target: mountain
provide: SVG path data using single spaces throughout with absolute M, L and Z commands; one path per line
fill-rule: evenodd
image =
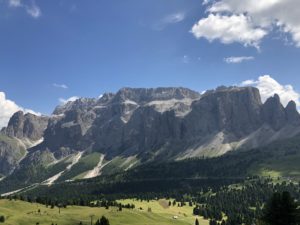
M 203 94 L 184 88 L 124 88 L 115 93 L 107 93 L 99 98 L 81 98 L 57 107 L 50 117 L 40 117 L 29 114 L 25 115 L 19 112 L 12 117 L 7 128 L 2 129 L 2 137 L 8 138 L 32 144 L 24 147 L 28 151 L 15 159 L 10 171 L 1 172 L 8 176 L 0 186 L 16 187 L 39 183 L 50 185 L 55 182 L 78 179 L 92 178 L 100 175 L 111 174 L 121 171 L 126 171 L 149 162 L 158 162 L 175 161 L 198 157 L 213 157 L 220 156 L 232 151 L 243 151 L 267 145 L 275 141 L 287 139 L 295 136 L 300 133 L 300 117 L 295 103 L 291 101 L 285 108 L 280 102 L 279 96 L 275 95 L 262 104 L 258 88 L 250 87 L 220 87 L 214 90 L 207 91 Z M 18 148 L 11 145 L 4 152 L 19 153 Z M 32 141 L 44 140 L 40 143 L 34 146 Z M 3 160 L 9 161 L 6 156 L 2 156 Z M 7 141 L 0 144 L 2 149 Z
M 43 140 L 43 133 L 47 126 L 48 122 L 48 117 L 42 116 L 37 116 L 29 113 L 24 115 L 25 114 L 21 111 L 14 113 L 9 122 L 7 127 L 2 129 L 0 133 L 0 174 L 4 175 L 8 175 L 17 167 L 19 162 L 25 157 L 27 153 L 27 149 L 39 143 Z

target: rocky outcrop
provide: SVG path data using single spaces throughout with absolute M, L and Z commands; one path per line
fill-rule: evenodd
M 8 126 L 2 130 L 2 133 L 10 137 L 12 137 L 20 139 L 28 139 L 33 141 L 37 141 L 43 137 L 44 130 L 46 129 L 48 122 L 49 117 L 43 116 L 37 116 L 30 113 L 25 114 L 21 111 L 18 111 L 13 115 L 9 121 Z
M 7 175 L 11 173 L 19 164 L 24 157 L 25 157 L 27 153 L 27 149 L 39 143 L 39 140 L 42 140 L 46 128 L 48 123 L 48 117 L 42 116 L 37 116 L 29 113 L 25 114 L 21 111 L 14 113 L 9 122 L 7 127 L 3 128 L 0 133 L 0 174 Z
M 296 103 L 294 101 L 290 101 L 286 107 L 285 110 L 286 118 L 289 123 L 295 125 L 300 125 L 300 116 L 297 110 Z
M 208 92 L 204 94 L 201 99 L 193 103 L 191 112 L 184 120 L 184 125 L 187 132 L 183 135 L 187 138 L 192 137 L 198 137 L 210 135 L 210 134 L 222 131 L 231 133 L 238 137 L 242 137 L 252 132 L 260 127 L 262 122 L 261 117 L 261 107 L 262 105 L 258 89 L 249 87 L 243 88 L 233 87 L 231 88 L 223 88 Z
M 18 166 L 18 165 L 20 161 L 25 155 L 26 150 L 24 145 L 20 142 L 17 140 L 0 134 L 0 174 L 4 175 L 5 176 L 11 173 L 16 166 Z

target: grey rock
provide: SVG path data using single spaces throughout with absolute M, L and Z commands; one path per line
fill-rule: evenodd
M 18 111 L 13 115 L 9 121 L 8 126 L 2 130 L 2 134 L 3 133 L 10 137 L 14 137 L 20 139 L 28 138 L 29 139 L 33 141 L 39 140 L 43 137 L 43 133 L 47 126 L 49 117 L 43 116 L 38 116 L 28 113 L 24 115 L 23 111 Z
M 296 103 L 294 101 L 290 101 L 286 107 L 285 109 L 286 117 L 288 122 L 294 125 L 299 125 L 300 123 L 300 116 L 297 110 Z
M 278 130 L 282 128 L 286 123 L 287 121 L 286 117 L 285 110 L 280 101 L 280 99 L 278 95 L 276 93 L 274 96 L 268 99 L 267 100 L 263 106 L 262 109 L 263 122 L 264 121 L 270 125 L 273 129 Z

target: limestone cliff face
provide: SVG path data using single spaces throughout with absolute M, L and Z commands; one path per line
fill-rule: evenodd
M 6 134 L 7 136 L 16 138 L 20 139 L 24 139 L 26 138 L 33 141 L 36 141 L 42 138 L 44 134 L 44 130 L 46 129 L 48 122 L 49 117 L 43 116 L 37 116 L 29 113 L 25 114 L 21 111 L 19 111 L 14 114 L 9 121 L 8 125 L 7 127 L 3 129 L 2 133 Z
M 138 155 L 149 158 L 149 154 L 155 157 L 161 157 L 160 154 L 166 154 L 167 157 L 179 155 L 184 155 L 186 151 L 194 151 L 193 156 L 207 155 L 212 156 L 223 154 L 229 151 L 243 146 L 243 140 L 263 127 L 268 127 L 274 134 L 287 126 L 293 126 L 297 127 L 300 123 L 300 118 L 294 102 L 290 102 L 286 108 L 282 106 L 278 95 L 269 98 L 263 105 L 258 89 L 251 87 L 221 87 L 214 90 L 208 91 L 203 95 L 185 88 L 158 88 L 154 89 L 132 88 L 123 88 L 115 94 L 105 94 L 99 99 L 87 99 L 83 98 L 59 107 L 54 112 L 54 116 L 50 120 L 44 136 L 45 140 L 39 149 L 48 149 L 60 157 L 60 149 L 67 152 L 78 151 L 98 151 L 111 158 L 121 155 Z
M 232 88 L 218 89 L 214 91 L 210 91 L 204 94 L 201 99 L 195 102 L 192 106 L 192 110 L 190 114 L 185 117 L 185 125 L 187 132 L 186 137 L 193 136 L 204 136 L 221 131 L 228 132 L 240 137 L 247 135 L 260 127 L 262 123 L 261 114 L 261 110 L 262 104 L 260 98 L 259 92 L 257 89 L 249 87 L 243 88 L 238 88 L 234 87 Z
M 55 109 L 54 116 L 50 120 L 44 136 L 44 143 L 38 147 L 52 150 L 57 154 L 57 149 L 65 149 L 79 151 L 88 149 L 92 151 L 102 151 L 106 154 L 112 157 L 122 153 L 126 154 L 141 153 L 141 149 L 148 150 L 152 150 L 154 146 L 165 142 L 165 139 L 170 138 L 170 134 L 174 136 L 174 124 L 188 113 L 190 112 L 192 102 L 200 98 L 200 94 L 185 88 L 165 88 L 147 89 L 139 88 L 135 89 L 131 88 L 123 88 L 115 94 L 108 93 L 103 95 L 100 99 L 79 99 L 73 102 L 68 103 Z

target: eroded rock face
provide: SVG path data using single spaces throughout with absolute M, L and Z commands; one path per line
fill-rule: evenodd
M 262 110 L 263 114 L 263 118 L 265 122 L 269 124 L 273 129 L 278 130 L 284 126 L 286 124 L 287 120 L 285 110 L 281 103 L 280 102 L 279 96 L 277 94 L 272 97 L 268 99 L 267 100 L 263 106 Z
M 46 129 L 48 122 L 48 117 L 42 116 L 37 116 L 29 113 L 25 114 L 21 111 L 14 113 L 9 122 L 7 127 L 3 128 L 0 133 L 0 174 L 7 175 L 11 173 L 19 164 L 21 160 L 25 157 L 27 153 L 27 149 L 38 143 L 38 141 L 43 139 L 44 134 L 44 130 Z
M 146 89 L 123 88 L 115 94 L 105 94 L 99 99 L 79 99 L 74 102 L 70 102 L 56 109 L 54 114 L 59 115 L 51 119 L 45 133 L 44 147 L 54 152 L 62 148 L 77 151 L 87 150 L 92 151 L 99 151 L 112 158 L 119 155 L 151 155 L 156 157 L 167 152 L 167 156 L 180 154 L 188 149 L 198 148 L 206 145 L 213 140 L 214 155 L 223 154 L 232 149 L 231 142 L 239 142 L 264 126 L 270 127 L 274 133 L 279 131 L 287 125 L 298 126 L 300 121 L 295 103 L 290 102 L 286 108 L 282 106 L 278 95 L 269 98 L 263 105 L 258 89 L 251 87 L 221 87 L 214 90 L 208 91 L 203 95 L 185 88 L 168 88 Z M 224 149 L 223 144 L 229 145 Z M 239 147 L 243 144 L 235 144 Z
M 29 113 L 25 114 L 21 111 L 19 111 L 14 114 L 9 121 L 9 122 L 7 127 L 3 129 L 2 134 L 3 133 L 10 137 L 14 137 L 19 139 L 23 139 L 26 138 L 31 140 L 34 141 L 38 140 L 42 138 L 44 134 L 44 130 L 46 129 L 48 122 L 49 117 L 43 116 L 37 116 Z
M 163 142 L 163 137 L 167 137 L 170 133 L 163 132 L 164 134 L 159 135 L 158 130 L 172 130 L 172 127 L 168 127 L 161 124 L 160 117 L 167 117 L 165 113 L 169 112 L 174 116 L 174 112 L 179 117 L 190 111 L 192 102 L 200 98 L 200 94 L 185 88 L 167 88 L 147 89 L 139 88 L 135 89 L 131 88 L 123 88 L 115 94 L 108 93 L 103 95 L 100 99 L 79 99 L 75 101 L 59 107 L 54 111 L 55 117 L 51 118 L 48 126 L 45 132 L 45 140 L 43 145 L 53 151 L 62 147 L 77 150 L 82 150 L 89 149 L 103 151 L 108 154 L 114 155 L 124 151 L 134 152 L 139 151 L 142 146 L 150 150 L 151 146 L 141 144 L 146 138 L 147 142 L 155 143 L 152 136 L 161 136 L 161 142 Z M 152 131 L 155 135 L 150 134 Z
M 187 137 L 204 136 L 216 132 L 223 131 L 232 133 L 238 137 L 241 137 L 250 133 L 257 129 L 262 124 L 261 115 L 261 108 L 262 104 L 260 98 L 259 92 L 257 89 L 248 87 L 244 88 L 235 88 L 219 89 L 208 92 L 199 100 L 193 103 L 191 113 L 185 117 L 185 127 L 188 132 L 184 135 Z
M 0 174 L 5 175 L 3 176 L 10 174 L 16 166 L 17 166 L 19 162 L 25 154 L 25 147 L 20 143 L 16 140 L 14 140 L 8 137 L 0 136 Z
M 290 101 L 286 107 L 285 109 L 286 117 L 287 121 L 291 124 L 295 125 L 299 125 L 300 123 L 300 116 L 297 110 L 296 103 L 294 101 Z

